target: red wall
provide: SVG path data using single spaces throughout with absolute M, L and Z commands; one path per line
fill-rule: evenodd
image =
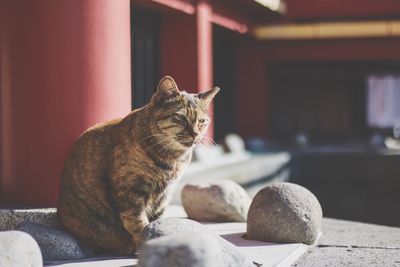
M 110 1 L 106 0 L 90 0 L 82 1 L 60 0 L 46 1 L 18 0 L 14 1 L 1 1 L 1 110 L 1 204 L 25 206 L 54 206 L 59 195 L 60 175 L 64 160 L 73 142 L 84 129 L 96 123 L 127 114 L 130 110 L 130 15 L 129 0 Z

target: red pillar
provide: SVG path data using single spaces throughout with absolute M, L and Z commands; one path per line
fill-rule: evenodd
M 212 23 L 211 19 L 212 15 L 212 10 L 210 4 L 206 1 L 199 1 L 197 5 L 197 12 L 196 16 L 197 28 L 197 70 L 198 82 L 197 84 L 198 92 L 203 92 L 209 90 L 213 87 L 213 57 L 212 50 L 213 44 L 212 33 Z M 212 139 L 214 135 L 214 125 L 213 116 L 209 116 L 211 117 L 211 122 L 209 126 L 207 135 Z M 210 114 L 212 114 L 214 109 L 211 103 L 209 110 Z
M 130 85 L 130 0 L 35 0 L 16 0 L 12 1 L 0 0 L 1 30 L 1 67 L 0 71 L 1 87 L 0 123 L 1 161 L 0 200 L 2 205 L 31 206 L 54 206 L 59 195 L 60 175 L 64 160 L 73 142 L 84 129 L 96 123 L 125 115 L 130 111 Z
M 162 75 L 171 75 L 176 81 L 181 90 L 196 93 L 202 92 L 213 88 L 213 76 L 212 33 L 212 20 L 211 22 L 212 11 L 211 7 L 207 1 L 198 1 L 196 8 L 196 12 L 194 16 L 185 14 L 171 14 L 165 15 L 162 22 L 161 37 L 161 71 Z M 213 137 L 213 123 L 209 126 L 208 136 Z M 209 112 L 212 113 L 212 107 Z

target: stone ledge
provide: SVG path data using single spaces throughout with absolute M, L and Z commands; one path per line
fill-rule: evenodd
M 307 250 L 309 246 L 302 244 L 275 244 L 244 239 L 243 236 L 246 231 L 246 223 L 207 223 L 203 224 L 206 228 L 222 237 L 237 246 L 239 250 L 257 262 L 264 263 L 262 267 L 277 266 L 289 266 Z M 3 223 L 3 228 L 12 227 L 21 221 L 31 218 L 38 223 L 45 223 L 51 227 L 57 228 L 58 224 L 56 220 L 56 209 L 38 209 L 36 210 L 0 210 L 0 220 L 2 223 L 5 215 L 11 215 L 13 219 L 7 221 L 7 225 Z M 103 257 L 98 257 L 72 261 L 62 262 L 46 262 L 45 265 L 50 266 L 62 266 L 67 263 L 70 266 L 97 266 L 101 267 L 108 266 L 136 266 L 138 260 L 134 257 Z M 164 217 L 188 217 L 181 206 L 169 206 Z M 44 219 L 43 222 L 39 220 Z
M 27 220 L 45 225 L 54 228 L 59 228 L 59 224 L 56 212 L 56 208 L 44 208 L 42 209 L 0 209 L 0 231 L 8 231 L 12 230 L 20 223 Z
M 313 248 L 295 263 L 291 266 L 297 267 L 346 266 L 400 266 L 400 228 L 376 225 L 364 223 L 325 218 L 322 227 L 323 235 L 319 241 L 319 245 Z
M 369 266 L 373 267 L 392 266 L 400 266 L 400 250 L 365 249 L 360 249 L 334 248 L 329 248 L 316 248 L 311 250 L 307 253 L 294 264 L 291 266 L 298 267 L 310 267 L 333 266 L 360 267 Z

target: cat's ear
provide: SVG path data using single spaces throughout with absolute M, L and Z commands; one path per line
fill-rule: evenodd
M 158 85 L 156 93 L 157 99 L 159 101 L 164 101 L 177 96 L 179 94 L 179 90 L 173 78 L 169 76 L 164 76 L 160 81 Z
M 207 107 L 211 102 L 212 100 L 219 91 L 220 89 L 219 87 L 215 87 L 210 90 L 202 93 L 199 93 L 198 96 L 206 105 Z

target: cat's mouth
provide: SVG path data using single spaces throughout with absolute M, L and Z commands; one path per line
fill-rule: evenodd
M 195 146 L 193 145 L 197 145 L 201 140 L 202 139 L 197 136 L 197 137 L 194 137 L 176 138 L 177 142 L 178 142 L 185 147 L 189 148 Z
M 189 148 L 193 146 L 195 143 L 196 145 L 196 138 L 191 139 L 185 138 L 176 138 L 177 141 L 184 146 Z
M 187 147 L 189 147 L 193 146 L 194 142 L 195 141 L 185 141 L 187 142 L 183 141 L 179 141 L 181 144 Z

